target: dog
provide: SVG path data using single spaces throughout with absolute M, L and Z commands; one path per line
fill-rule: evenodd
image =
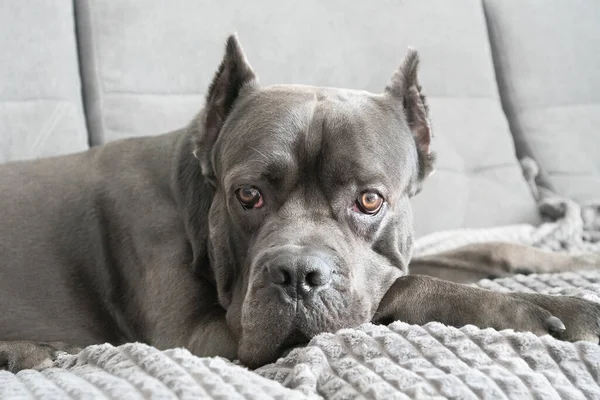
M 141 341 L 160 348 L 185 347 L 198 356 L 221 356 L 239 360 L 251 369 L 273 361 L 286 349 L 307 342 L 315 335 L 369 322 L 386 323 L 397 319 L 416 324 L 437 321 L 454 326 L 473 325 L 555 335 L 558 339 L 599 341 L 600 305 L 579 298 L 521 293 L 496 293 L 462 284 L 482 278 L 524 272 L 547 272 L 599 266 L 596 259 L 560 255 L 506 243 L 473 244 L 450 252 L 411 260 L 413 237 L 410 201 L 434 169 L 428 106 L 417 76 L 418 55 L 411 50 L 382 93 L 292 85 L 261 87 L 235 35 L 227 39 L 224 57 L 208 90 L 204 107 L 186 128 L 159 136 L 121 140 L 74 155 L 4 164 L 0 170 L 0 367 L 12 371 L 47 368 L 60 351 L 74 353 L 87 344 Z

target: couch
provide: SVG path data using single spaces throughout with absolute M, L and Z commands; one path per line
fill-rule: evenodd
M 420 80 L 429 99 L 434 130 L 433 150 L 438 153 L 437 170 L 413 201 L 416 234 L 420 239 L 440 231 L 484 229 L 506 226 L 538 226 L 543 222 L 536 187 L 547 189 L 578 206 L 590 205 L 600 198 L 600 132 L 600 2 L 587 0 L 384 0 L 351 3 L 343 0 L 288 2 L 270 0 L 214 2 L 194 0 L 43 0 L 4 1 L 0 10 L 0 162 L 67 154 L 123 138 L 159 134 L 185 126 L 203 105 L 203 97 L 221 57 L 226 36 L 237 31 L 248 58 L 263 84 L 288 83 L 336 86 L 381 92 L 410 45 L 421 53 Z M 520 159 L 534 160 L 539 170 L 534 183 L 523 172 Z

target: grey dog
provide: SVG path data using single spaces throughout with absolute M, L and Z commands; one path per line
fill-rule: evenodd
M 522 272 L 554 271 L 597 266 L 597 260 L 559 255 L 510 244 L 496 243 L 468 246 L 446 253 L 411 260 L 413 236 L 410 198 L 417 194 L 434 165 L 428 107 L 417 78 L 418 56 L 411 50 L 382 93 L 291 85 L 261 87 L 234 35 L 227 40 L 225 56 L 207 93 L 205 106 L 187 128 L 159 136 L 122 140 L 73 155 L 2 165 L 0 175 L 0 367 L 10 370 L 47 367 L 59 351 L 73 352 L 92 343 L 141 341 L 160 348 L 185 347 L 197 355 L 236 358 L 251 368 L 273 361 L 286 349 L 309 340 L 314 335 L 368 322 L 383 323 L 398 319 L 413 323 L 436 321 L 457 326 L 469 324 L 553 335 L 562 340 L 599 340 L 600 305 L 573 297 L 497 293 L 463 285 L 480 278 Z

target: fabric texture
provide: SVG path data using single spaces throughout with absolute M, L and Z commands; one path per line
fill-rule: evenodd
M 79 151 L 88 148 L 88 140 L 80 94 L 81 90 L 78 65 L 72 0 L 50 0 L 41 2 L 33 0 L 3 1 L 0 19 L 0 163 L 15 160 L 29 159 Z
M 549 336 L 538 337 L 530 333 L 518 333 L 510 330 L 498 331 L 467 326 L 459 329 L 435 323 L 418 326 L 397 321 L 387 326 L 364 325 L 358 328 L 318 335 L 305 347 L 296 348 L 275 363 L 264 366 L 252 372 L 222 358 L 199 358 L 180 348 L 162 351 L 140 343 L 127 344 L 117 347 L 106 344 L 87 347 L 79 355 L 62 355 L 56 362 L 54 367 L 40 372 L 28 370 L 13 374 L 0 371 L 0 398 L 17 399 L 72 397 L 93 399 L 180 398 L 300 399 L 309 398 L 339 399 L 358 398 L 381 399 L 600 399 L 600 345 L 586 342 L 569 343 L 559 341 Z M 573 253 L 600 252 L 600 242 L 597 238 L 600 215 L 595 207 L 583 209 L 575 203 L 546 192 L 538 194 L 540 209 L 555 220 L 536 227 L 523 225 L 489 229 L 468 230 L 434 234 L 416 241 L 418 255 L 443 251 L 469 243 L 502 240 L 550 249 L 560 248 Z M 592 301 L 600 301 L 600 270 L 524 276 L 480 281 L 477 286 L 498 291 L 520 291 L 579 296 Z M 530 182 L 536 177 L 526 168 Z
M 543 0 L 485 0 L 484 3 L 499 85 L 505 109 L 509 118 L 519 153 L 519 157 L 530 156 L 541 164 L 543 183 L 558 193 L 584 203 L 600 198 L 600 146 L 598 131 L 600 123 L 600 25 L 600 2 L 583 0 L 557 0 L 550 4 Z
M 137 342 L 116 347 L 107 344 L 88 347 L 77 356 L 64 356 L 56 363 L 57 367 L 40 372 L 30 370 L 22 371 L 15 375 L 0 371 L 0 399 L 55 399 L 64 398 L 87 399 L 204 399 L 210 398 L 231 399 L 304 399 L 302 393 L 288 389 L 276 382 L 261 377 L 246 369 L 220 358 L 200 358 L 192 356 L 186 349 L 173 349 L 162 352 L 152 347 Z
M 355 329 L 346 329 L 333 334 L 323 334 L 313 339 L 307 347 L 295 350 L 277 362 L 253 372 L 220 358 L 199 358 L 182 349 L 161 351 L 143 344 L 135 343 L 114 347 L 109 344 L 90 346 L 77 356 L 62 356 L 53 368 L 42 371 L 25 370 L 15 374 L 0 371 L 0 399 L 50 399 L 54 398 L 121 399 L 159 398 L 287 399 L 321 398 L 328 399 L 360 398 L 377 399 L 591 399 L 600 397 L 600 346 L 586 342 L 561 342 L 550 337 L 510 331 L 482 330 L 470 325 L 459 329 L 432 322 L 422 327 L 396 322 L 386 327 L 367 324 Z M 530 277 L 519 282 L 520 289 L 529 285 L 534 291 L 557 284 L 574 285 L 579 289 L 561 289 L 564 294 L 586 294 L 587 298 L 599 299 L 590 293 L 600 294 L 600 275 L 596 272 L 582 275 Z M 514 287 L 513 283 L 506 279 L 496 284 L 504 289 Z
M 381 92 L 411 45 L 418 49 L 422 59 L 420 77 L 431 104 L 435 136 L 433 148 L 439 155 L 436 173 L 429 180 L 422 193 L 414 200 L 416 231 L 419 235 L 441 230 L 539 222 L 533 199 L 522 179 L 508 126 L 500 104 L 482 7 L 478 0 L 381 1 L 376 8 L 367 2 L 354 4 L 350 9 L 343 0 L 327 1 L 281 2 L 272 0 L 219 2 L 217 7 L 193 0 L 180 1 L 176 7 L 166 0 L 149 0 L 142 6 L 135 0 L 80 0 L 76 5 L 85 96 L 92 143 L 97 144 L 125 137 L 156 134 L 185 126 L 203 104 L 203 96 L 221 59 L 226 35 L 236 32 L 262 84 L 291 83 L 353 88 Z

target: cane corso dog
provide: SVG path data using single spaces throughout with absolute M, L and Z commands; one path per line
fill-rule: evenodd
M 434 165 L 427 102 L 417 78 L 418 54 L 411 50 L 382 93 L 294 85 L 260 86 L 234 35 L 227 40 L 224 57 L 208 90 L 204 107 L 185 129 L 163 135 L 117 141 L 74 155 L 5 164 L 0 169 L 0 365 L 10 371 L 47 367 L 59 351 L 74 352 L 86 344 L 140 341 L 161 348 L 185 347 L 198 356 L 227 356 L 253 368 L 275 360 L 282 352 L 319 334 L 370 322 L 385 323 L 398 319 L 418 325 L 432 320 L 455 326 L 467 325 L 551 334 L 562 340 L 599 340 L 600 305 L 582 299 L 521 293 L 498 293 L 463 285 L 481 278 L 521 272 L 541 272 L 598 266 L 597 260 L 559 255 L 512 244 L 492 243 L 468 246 L 446 253 L 411 260 L 413 237 L 410 198 L 418 193 Z

